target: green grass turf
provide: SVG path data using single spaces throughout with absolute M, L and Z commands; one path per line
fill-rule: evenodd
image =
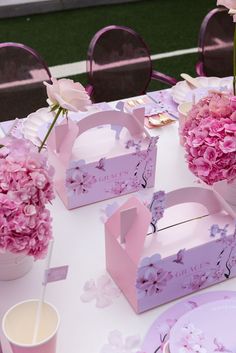
M 88 46 L 91 38 L 96 31 L 104 26 L 111 24 L 125 25 L 131 27 L 141 34 L 149 46 L 152 53 L 160 53 L 180 49 L 188 48 L 197 46 L 197 41 L 200 24 L 203 18 L 208 11 L 216 6 L 216 0 L 145 0 L 137 2 L 115 5 L 92 7 L 33 16 L 5 19 L 0 19 L 0 42 L 9 41 L 22 42 L 34 48 L 41 53 L 49 66 L 83 60 L 85 59 Z M 160 68 L 165 68 L 167 73 L 184 71 L 184 67 L 192 69 L 193 64 L 191 55 L 184 57 L 168 59 L 154 63 Z

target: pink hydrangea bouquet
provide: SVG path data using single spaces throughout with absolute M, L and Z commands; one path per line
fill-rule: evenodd
M 53 128 L 60 114 L 67 115 L 68 111 L 76 112 L 86 110 L 86 107 L 91 104 L 89 97 L 85 89 L 80 83 L 76 83 L 68 79 L 57 80 L 52 77 L 51 84 L 45 82 L 48 97 L 47 101 L 50 107 L 50 111 L 54 113 L 53 120 L 46 135 L 39 148 L 35 146 L 28 140 L 8 136 L 0 142 L 0 252 L 4 252 L 9 251 L 13 253 L 21 253 L 32 256 L 36 259 L 42 258 L 46 255 L 49 242 L 52 237 L 51 219 L 50 214 L 45 205 L 50 202 L 54 198 L 53 187 L 53 168 L 49 167 L 46 152 L 43 148 L 49 135 Z M 43 108 L 31 115 L 35 114 L 37 119 L 38 114 L 48 114 L 48 108 Z
M 186 154 L 186 159 L 190 170 L 200 179 L 207 184 L 211 185 L 218 181 L 225 180 L 232 183 L 236 177 L 236 97 L 229 93 L 211 92 L 208 96 L 202 99 L 195 105 L 194 105 L 189 113 L 182 132 Z
M 36 259 L 43 258 L 46 254 L 49 242 L 52 237 L 51 220 L 50 213 L 44 206 L 54 198 L 52 179 L 53 179 L 53 169 L 48 166 L 46 152 L 38 153 L 37 147 L 33 146 L 29 141 L 12 137 L 8 137 L 1 141 L 0 156 L 0 252 L 4 252 L 9 251 L 13 253 L 22 253 L 33 256 Z

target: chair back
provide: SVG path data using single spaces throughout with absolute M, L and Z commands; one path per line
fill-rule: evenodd
M 228 10 L 224 8 L 216 8 L 209 12 L 204 19 L 201 25 L 199 37 L 199 61 L 197 62 L 196 69 L 197 74 L 201 76 L 211 76 L 224 77 L 233 75 L 233 49 L 234 27 L 233 18 L 228 14 Z
M 22 118 L 36 110 L 46 105 L 46 98 L 47 100 L 46 89 L 42 81 L 50 81 L 51 75 L 47 65 L 37 52 L 31 48 L 25 45 L 17 43 L 0 43 L 0 102 L 1 116 L 0 120 L 8 120 L 16 118 Z
M 123 26 L 117 26 L 113 25 L 104 28 L 97 32 L 90 42 L 88 52 L 87 69 L 89 82 L 93 88 L 91 98 L 93 102 L 98 102 L 115 100 L 138 95 L 145 93 L 147 87 L 150 81 L 152 72 L 152 65 L 149 51 L 141 36 L 131 29 Z

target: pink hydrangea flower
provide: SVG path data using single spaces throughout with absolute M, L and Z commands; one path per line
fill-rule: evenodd
M 0 142 L 5 146 L 0 151 L 0 252 L 9 251 L 16 253 L 24 253 L 33 256 L 35 259 L 42 258 L 46 255 L 49 242 L 52 237 L 51 220 L 50 214 L 45 205 L 54 198 L 53 185 L 53 173 L 52 169 L 48 164 L 45 152 L 39 154 L 36 148 L 28 141 L 15 138 L 6 138 Z
M 208 96 L 202 99 L 193 107 L 189 113 L 188 118 L 181 133 L 183 137 L 186 154 L 186 160 L 191 171 L 199 178 L 206 183 L 210 185 L 218 181 L 225 180 L 232 182 L 236 177 L 236 98 L 229 93 L 211 92 Z

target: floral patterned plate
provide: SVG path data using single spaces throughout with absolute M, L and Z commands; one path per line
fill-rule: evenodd
M 224 299 L 211 302 L 196 308 L 188 312 L 179 319 L 170 331 L 169 348 L 171 353 L 196 353 L 225 352 L 235 353 L 236 349 L 236 344 L 234 330 L 236 323 L 236 299 Z
M 192 101 L 193 92 L 195 94 L 195 98 L 198 100 L 203 97 L 207 95 L 209 89 L 226 90 L 231 90 L 232 88 L 232 77 L 221 78 L 215 77 L 197 77 L 196 79 L 197 83 L 201 86 L 200 88 L 192 89 L 190 87 L 186 81 L 179 81 L 176 85 L 172 87 L 171 92 L 172 97 L 174 101 L 175 102 L 179 104 L 180 104 L 187 101 Z
M 162 353 L 164 345 L 169 339 L 169 334 L 171 329 L 180 317 L 181 317 L 185 314 L 202 305 L 214 301 L 219 300 L 232 299 L 236 299 L 236 292 L 232 291 L 213 291 L 211 292 L 207 292 L 203 294 L 192 296 L 178 302 L 177 304 L 173 305 L 161 314 L 154 322 L 145 337 L 142 346 L 142 353 Z M 214 350 L 210 352 L 209 353 L 214 352 Z

